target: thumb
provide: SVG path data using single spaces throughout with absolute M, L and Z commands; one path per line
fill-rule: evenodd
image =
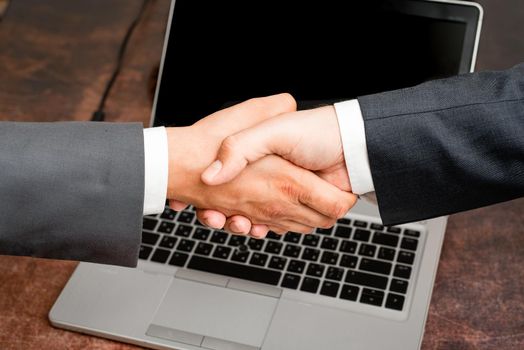
M 229 182 L 237 176 L 248 164 L 273 153 L 272 144 L 276 134 L 273 132 L 268 132 L 266 122 L 252 128 L 246 129 L 236 134 L 227 137 L 222 143 L 217 155 L 217 159 L 202 173 L 201 177 L 202 181 L 208 185 L 218 185 Z

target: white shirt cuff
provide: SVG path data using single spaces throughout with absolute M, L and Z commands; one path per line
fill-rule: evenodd
M 351 183 L 352 192 L 356 194 L 361 195 L 374 191 L 374 186 L 371 173 L 368 156 L 365 134 L 364 122 L 358 100 L 355 99 L 334 104 L 340 129 L 345 160 Z
M 156 127 L 143 130 L 144 140 L 145 179 L 144 182 L 144 204 L 143 215 L 157 214 L 163 212 L 167 195 L 168 169 L 168 152 L 167 133 L 164 127 Z

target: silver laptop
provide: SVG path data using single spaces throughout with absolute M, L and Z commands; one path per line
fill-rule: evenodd
M 271 234 L 262 241 L 234 235 L 200 226 L 192 209 L 177 213 L 167 209 L 162 214 L 145 217 L 139 263 L 136 269 L 84 263 L 78 266 L 48 315 L 54 326 L 158 349 L 217 350 L 336 349 L 416 349 L 420 347 L 446 225 L 446 217 L 392 227 L 382 226 L 377 206 L 361 201 L 354 209 L 332 229 L 318 229 L 314 234 L 305 236 L 293 233 L 282 236 Z M 353 98 L 361 95 L 418 84 L 426 80 L 473 71 L 483 10 L 473 2 L 396 0 L 376 1 L 323 1 L 309 2 L 274 0 L 228 1 L 177 0 L 172 2 L 152 120 L 152 125 L 187 125 L 224 106 L 252 97 L 287 91 L 296 97 L 301 108 Z

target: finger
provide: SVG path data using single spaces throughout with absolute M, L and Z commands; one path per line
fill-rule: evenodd
M 311 208 L 304 204 L 300 204 L 292 207 L 286 210 L 288 214 L 288 219 L 293 222 L 299 223 L 306 227 L 316 228 L 317 227 L 324 228 L 328 228 L 334 226 L 337 220 L 320 213 L 316 210 Z M 292 229 L 289 230 L 293 231 Z
M 252 225 L 250 220 L 244 217 L 239 215 L 237 215 L 227 218 L 226 222 L 224 226 L 224 230 L 231 233 L 245 235 L 249 233 Z
M 209 185 L 219 185 L 230 181 L 234 178 L 250 163 L 254 162 L 263 157 L 270 154 L 284 155 L 290 152 L 293 143 L 289 138 L 284 136 L 287 126 L 275 120 L 270 120 L 249 128 L 243 130 L 224 139 L 218 152 L 216 159 L 202 174 L 201 178 L 203 182 Z
M 302 223 L 291 220 L 284 220 L 286 221 L 279 222 L 278 227 L 275 231 L 275 227 L 271 227 L 271 231 L 273 231 L 278 234 L 282 235 L 287 233 L 288 232 L 295 232 L 304 234 L 308 234 L 314 231 L 314 227 L 302 224 Z
M 197 209 L 197 217 L 200 222 L 205 225 L 211 228 L 218 229 L 222 229 L 226 222 L 226 216 L 220 212 L 214 210 L 206 209 Z
M 232 131 L 225 135 L 231 134 L 237 131 L 251 127 L 277 115 L 296 111 L 296 102 L 291 94 L 285 93 L 257 98 L 250 99 L 215 113 L 207 118 L 213 119 L 215 118 L 219 119 L 226 129 L 229 124 Z
M 253 224 L 249 233 L 249 236 L 259 239 L 266 237 L 267 233 L 269 232 L 269 227 L 265 225 L 257 224 Z
M 313 173 L 305 172 L 299 183 L 301 187 L 298 196 L 300 202 L 312 209 L 332 219 L 338 219 L 344 217 L 347 212 L 355 205 L 358 197 L 354 194 L 342 191 L 333 185 L 321 179 Z
M 176 200 L 170 199 L 169 202 L 169 207 L 174 210 L 177 211 L 181 211 L 187 208 L 189 205 L 187 204 Z

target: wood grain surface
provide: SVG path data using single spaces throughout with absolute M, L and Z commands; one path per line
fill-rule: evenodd
M 33 121 L 88 120 L 96 107 L 105 84 L 113 69 L 117 51 L 126 30 L 140 6 L 141 0 L 15 0 L 0 25 L 0 120 Z M 457 350 L 482 349 L 524 349 L 524 199 L 514 201 L 455 215 L 450 218 L 427 323 L 422 349 Z M 75 262 L 49 260 L 0 256 L 0 349 L 99 349 L 103 350 L 132 349 L 136 347 L 54 328 L 48 323 L 47 314 L 75 267 Z M 132 38 L 122 74 L 116 83 L 107 104 L 107 119 L 111 121 L 140 121 L 148 124 L 151 106 L 151 77 L 160 60 L 164 30 L 169 8 L 169 0 L 154 0 Z M 483 0 L 485 18 L 477 69 L 507 68 L 524 60 L 524 0 Z

